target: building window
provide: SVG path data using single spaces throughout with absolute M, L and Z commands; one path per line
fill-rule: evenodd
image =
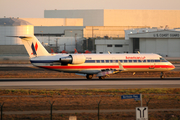
M 109 44 L 108 46 L 107 44 L 107 47 L 111 47 L 113 46 Z
M 115 47 L 122 47 L 124 46 L 120 44 L 116 44 L 118 45 L 115 45 Z

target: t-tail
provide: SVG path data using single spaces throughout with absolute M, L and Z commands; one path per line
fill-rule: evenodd
M 50 55 L 46 49 L 44 47 L 38 40 L 35 36 L 19 36 L 17 37 L 21 38 L 22 41 L 28 53 L 30 58 L 38 56 L 46 56 Z

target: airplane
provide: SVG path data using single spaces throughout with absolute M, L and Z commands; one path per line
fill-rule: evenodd
M 94 74 L 95 75 L 99 77 L 99 79 L 105 79 L 105 77 L 111 74 L 115 74 L 121 72 L 153 72 L 161 72 L 160 78 L 164 78 L 164 73 L 165 71 L 169 71 L 175 69 L 175 66 L 161 56 L 157 54 L 145 53 L 135 53 L 129 54 L 131 53 L 113 54 L 51 54 L 47 52 L 47 51 L 35 36 L 18 36 L 22 41 L 29 55 L 30 59 L 30 61 L 34 66 L 51 70 L 59 71 L 60 72 L 75 73 L 83 75 L 85 75 L 87 79 L 92 79 Z

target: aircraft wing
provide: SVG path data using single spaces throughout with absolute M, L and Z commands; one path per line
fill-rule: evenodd
M 119 67 L 119 69 L 117 70 L 112 70 L 102 71 L 97 74 L 98 78 L 100 76 L 106 76 L 110 74 L 115 74 L 122 71 L 126 71 L 126 69 L 124 69 L 124 68 L 120 61 L 118 61 Z

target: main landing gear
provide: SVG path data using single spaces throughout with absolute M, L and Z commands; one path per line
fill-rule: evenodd
M 90 80 L 91 79 L 93 78 L 93 74 L 88 74 L 87 73 L 86 78 Z M 99 76 L 100 81 L 101 80 L 104 80 L 106 76 Z
M 87 74 L 86 77 L 88 79 L 92 79 L 93 75 L 94 74 Z
M 99 76 L 100 81 L 101 80 L 104 80 L 105 78 L 105 76 Z
M 162 71 L 160 77 L 162 79 L 166 78 L 165 77 L 165 75 Z

